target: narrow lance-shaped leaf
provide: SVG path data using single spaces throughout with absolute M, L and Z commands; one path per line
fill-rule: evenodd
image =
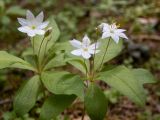
M 100 77 L 99 79 L 103 80 L 105 82 L 109 85 L 117 90 L 128 97 L 134 102 L 142 106 L 145 104 L 146 97 L 145 92 L 145 91 L 142 86 L 142 83 L 140 83 L 136 76 L 134 76 L 133 72 L 129 69 L 124 66 L 119 66 L 117 67 L 107 71 L 103 72 L 100 73 Z
M 33 77 L 29 80 L 24 83 L 26 84 L 23 84 L 17 93 L 15 98 L 14 101 L 14 110 L 18 115 L 22 116 L 28 112 L 29 112 L 30 109 L 34 106 L 37 99 L 38 94 L 40 86 L 40 81 L 38 76 L 35 76 Z
M 97 85 L 96 86 L 93 82 L 89 87 L 85 96 L 84 102 L 86 110 L 91 119 L 92 120 L 103 120 L 107 111 L 107 107 L 108 103 L 106 98 L 104 94 Z
M 40 120 L 51 120 L 51 119 L 56 117 L 57 116 L 62 112 L 63 112 L 65 108 L 66 108 L 74 101 L 76 97 L 73 95 L 53 95 L 51 96 L 46 100 L 41 109 L 40 118 Z

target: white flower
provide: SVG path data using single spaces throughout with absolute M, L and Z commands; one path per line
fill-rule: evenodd
M 121 36 L 121 38 L 129 39 L 127 37 L 123 32 L 127 30 L 122 29 L 118 29 L 115 23 L 110 25 L 106 23 L 102 23 L 100 26 L 100 27 L 102 30 L 103 34 L 102 35 L 102 39 L 111 37 L 116 43 L 118 43 Z
M 99 46 L 99 43 L 98 42 L 93 44 L 91 44 L 91 42 L 87 35 L 86 34 L 82 40 L 82 42 L 78 41 L 79 40 L 73 39 L 74 40 L 70 41 L 71 45 L 75 47 L 76 48 L 78 49 L 72 51 L 71 53 L 74 55 L 78 56 L 82 56 L 83 58 L 88 59 L 92 56 L 91 55 L 99 52 L 99 50 L 97 50 Z
M 45 31 L 44 29 L 47 27 L 49 22 L 45 21 L 47 22 L 43 22 L 44 16 L 43 12 L 42 12 L 38 15 L 35 17 L 32 13 L 31 11 L 27 10 L 26 17 L 26 19 L 20 18 L 18 18 L 18 21 L 22 26 L 18 28 L 18 30 L 24 33 L 27 33 L 28 36 L 33 37 L 37 34 L 40 35 L 44 35 Z

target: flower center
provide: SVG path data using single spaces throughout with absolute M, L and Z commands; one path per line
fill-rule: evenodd
M 87 51 L 88 51 L 88 48 L 85 48 L 82 50 Z
M 36 29 L 36 26 L 32 25 L 34 26 L 31 26 L 31 29 L 34 29 L 32 30 Z

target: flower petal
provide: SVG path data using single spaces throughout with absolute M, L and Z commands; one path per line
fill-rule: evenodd
M 70 53 L 77 56 L 81 56 L 82 52 L 82 50 L 80 49 L 76 49 L 78 50 L 74 50 Z
M 129 38 L 123 33 L 119 33 L 119 35 L 118 33 L 119 37 L 127 39 Z
M 41 23 L 38 27 L 39 29 L 43 29 L 47 27 L 49 23 L 48 21 Z
M 35 33 L 39 35 L 44 35 L 45 33 L 45 31 L 40 29 L 38 29 L 34 30 Z
M 89 49 L 88 48 L 88 52 L 91 54 L 95 54 L 99 52 L 101 50 Z
M 96 43 L 95 43 L 89 46 L 89 49 L 98 49 L 98 48 L 100 45 L 100 43 L 98 42 Z
M 115 34 L 114 33 L 111 37 L 118 45 L 119 40 L 119 36 Z
M 86 59 L 88 59 L 92 56 L 88 53 L 90 52 L 83 51 L 82 53 L 82 57 Z
M 124 29 L 117 29 L 116 31 L 117 33 L 121 33 L 127 31 Z
M 36 17 L 36 21 L 40 23 L 42 23 L 44 18 L 44 14 L 43 11 L 39 13 Z
M 81 48 L 82 47 L 82 43 L 79 41 L 75 39 L 72 40 L 68 42 L 72 43 L 70 44 L 73 46 L 77 48 Z
M 21 26 L 23 27 L 19 27 L 18 30 L 24 33 L 26 33 L 30 31 L 31 29 L 27 26 Z
M 103 27 L 102 32 L 109 32 L 110 31 L 110 27 L 109 24 L 103 24 Z
M 28 32 L 27 31 L 27 35 L 31 37 L 33 37 L 37 34 L 32 30 Z
M 105 38 L 111 37 L 111 36 L 110 32 L 104 32 L 102 35 L 102 39 L 106 39 Z
M 109 24 L 105 23 L 101 23 L 99 26 L 100 30 L 101 29 L 104 33 L 106 28 L 109 28 Z M 105 29 L 104 28 L 105 26 Z M 104 29 L 104 30 L 103 31 L 103 29 Z
M 31 21 L 35 19 L 34 15 L 33 14 L 30 10 L 27 10 L 26 16 L 27 20 Z
M 26 19 L 21 18 L 17 18 L 19 23 L 23 26 L 26 26 L 28 23 Z
M 82 45 L 86 47 L 88 47 L 89 46 L 91 42 L 88 36 L 86 34 L 82 40 Z

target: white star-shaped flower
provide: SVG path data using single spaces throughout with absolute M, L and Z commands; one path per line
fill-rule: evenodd
M 127 37 L 123 32 L 127 31 L 123 29 L 118 29 L 118 28 L 115 23 L 110 25 L 106 23 L 102 23 L 100 26 L 100 27 L 102 30 L 102 39 L 111 37 L 116 43 L 118 43 L 121 36 L 121 38 L 129 39 Z
M 91 43 L 91 42 L 87 35 L 86 34 L 82 40 L 82 42 L 78 41 L 79 40 L 74 39 L 70 41 L 71 45 L 75 47 L 76 48 L 78 49 L 72 51 L 71 53 L 74 55 L 79 56 L 81 56 L 86 59 L 89 59 L 91 56 L 92 55 L 99 52 L 99 50 L 97 50 L 99 46 L 99 42 L 92 44 Z
M 27 10 L 26 17 L 26 19 L 20 18 L 18 18 L 18 21 L 22 26 L 18 28 L 18 30 L 24 33 L 27 33 L 28 36 L 33 37 L 38 34 L 39 35 L 44 35 L 45 31 L 44 29 L 47 27 L 49 22 L 48 21 L 44 22 L 43 23 L 44 16 L 43 12 L 39 13 L 40 14 L 35 17 L 32 13 L 31 11 Z

